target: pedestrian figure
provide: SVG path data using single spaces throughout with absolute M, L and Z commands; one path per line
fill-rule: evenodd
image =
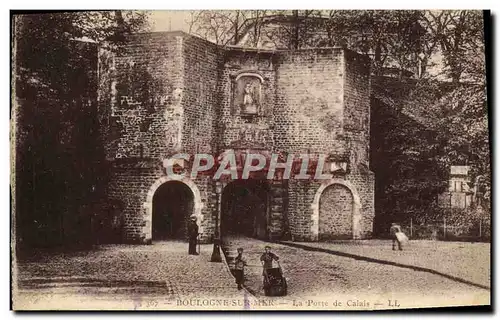
M 243 248 L 238 248 L 237 250 L 238 254 L 236 258 L 235 259 L 235 267 L 234 272 L 235 278 L 237 285 L 238 290 L 241 290 L 244 282 L 244 268 L 247 264 L 245 259 L 244 259 L 242 255 L 243 253 Z
M 267 269 L 272 269 L 272 264 L 273 260 L 278 261 L 279 261 L 279 257 L 270 251 L 271 249 L 271 247 L 269 246 L 265 246 L 265 251 L 261 256 L 260 260 L 262 264 L 263 268 L 263 274 L 264 276 Z
M 196 252 L 196 247 L 198 235 L 198 230 L 199 230 L 198 226 L 196 222 L 196 216 L 191 216 L 191 219 L 188 224 L 188 228 L 189 248 L 188 253 L 191 255 L 197 255 L 200 253 Z
M 398 249 L 402 251 L 402 242 L 406 239 L 407 239 L 406 235 L 402 232 L 401 226 L 396 223 L 392 223 L 390 228 L 390 232 L 392 239 L 392 250 L 396 250 L 396 242 L 398 245 Z

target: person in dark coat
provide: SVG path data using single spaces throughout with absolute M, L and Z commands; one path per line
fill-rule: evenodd
M 261 256 L 260 260 L 262 264 L 263 268 L 263 275 L 265 275 L 266 270 L 272 268 L 272 260 L 279 261 L 279 257 L 270 251 L 271 250 L 270 246 L 266 246 L 265 249 L 265 251 Z
M 237 250 L 238 254 L 236 258 L 235 259 L 235 267 L 234 272 L 235 278 L 237 285 L 238 290 L 241 290 L 244 282 L 244 268 L 247 264 L 245 259 L 244 259 L 242 255 L 243 253 L 243 248 L 238 248 Z
M 191 255 L 196 255 L 200 254 L 196 251 L 196 247 L 199 228 L 196 222 L 196 217 L 192 215 L 191 219 L 188 224 L 188 228 L 189 248 L 188 253 Z
M 402 250 L 402 246 L 401 242 L 398 238 L 396 234 L 397 233 L 402 233 L 401 226 L 396 223 L 392 223 L 390 228 L 390 232 L 392 239 L 392 250 L 396 250 L 396 242 L 398 245 L 398 249 L 401 250 Z

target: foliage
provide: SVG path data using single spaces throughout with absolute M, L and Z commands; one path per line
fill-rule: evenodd
M 401 97 L 408 87 L 414 88 L 411 84 L 407 84 L 391 95 L 386 91 L 384 96 L 390 96 L 385 103 L 376 97 L 372 97 L 371 168 L 375 172 L 376 186 L 375 202 L 376 210 L 375 233 L 383 233 L 390 223 L 396 221 L 401 223 L 409 221 L 410 217 L 414 219 L 424 219 L 437 213 L 437 195 L 446 189 L 446 168 L 440 167 L 436 159 L 439 152 L 438 135 L 424 125 L 394 106 L 389 101 L 397 101 L 397 104 L 402 105 Z M 376 89 L 378 84 L 374 83 Z
M 482 11 L 449 10 L 263 10 L 227 11 L 194 11 L 190 23 L 190 32 L 219 44 L 236 44 L 245 37 L 253 38 L 244 45 L 259 46 L 264 36 L 274 42 L 277 47 L 295 49 L 306 47 L 319 47 L 344 46 L 371 57 L 373 61 L 373 73 L 380 76 L 385 69 L 396 68 L 401 78 L 408 70 L 417 78 L 427 78 L 432 75 L 431 70 L 438 65 L 442 70 L 441 75 L 457 82 L 464 79 L 475 79 L 479 75 L 484 76 L 484 65 L 484 40 Z
M 435 106 L 436 128 L 442 136 L 439 146 L 438 163 L 443 167 L 448 167 L 452 165 L 470 165 L 471 169 L 470 174 L 472 185 L 476 191 L 476 201 L 480 201 L 484 208 L 489 210 L 489 191 L 491 187 L 490 154 L 488 119 L 488 108 L 484 86 L 468 84 L 459 86 L 441 98 Z
M 411 217 L 416 221 L 431 221 L 443 215 L 443 210 L 437 206 L 437 195 L 445 191 L 451 165 L 470 165 L 471 186 L 476 192 L 476 202 L 480 202 L 485 210 L 489 210 L 490 170 L 490 158 L 486 94 L 483 86 L 474 84 L 459 84 L 420 80 L 416 81 L 399 82 L 404 89 L 397 89 L 397 83 L 374 82 L 373 86 L 376 93 L 372 103 L 372 168 L 376 172 L 377 186 L 376 206 L 383 219 L 377 222 L 381 228 L 391 220 L 406 221 Z M 393 88 L 392 93 L 387 87 Z
M 442 215 L 435 201 L 435 196 L 444 190 L 450 165 L 467 164 L 471 166 L 472 183 L 478 182 L 478 196 L 482 204 L 489 210 L 491 176 L 485 79 L 484 38 L 482 12 L 474 11 L 280 10 L 237 10 L 233 11 L 194 11 L 190 24 L 190 32 L 221 45 L 242 44 L 258 47 L 268 40 L 290 49 L 309 47 L 345 46 L 372 58 L 374 76 L 381 75 L 391 68 L 397 69 L 396 82 L 378 85 L 373 80 L 371 162 L 376 175 L 376 204 L 383 220 L 379 225 L 394 220 L 405 221 L 410 217 L 426 220 Z M 106 171 L 97 147 L 99 136 L 96 121 L 96 59 L 95 47 L 88 41 L 96 41 L 118 51 L 127 34 L 147 28 L 147 12 L 117 11 L 97 12 L 66 12 L 15 16 L 15 91 L 19 102 L 16 155 L 18 208 L 21 223 L 31 224 L 49 234 L 55 232 L 65 212 L 81 212 L 80 207 L 100 191 Z M 436 64 L 442 72 L 434 79 L 432 70 Z M 151 85 L 138 91 L 144 94 L 156 84 L 151 80 Z
M 68 80 L 68 74 L 64 70 L 78 67 L 79 59 L 72 50 L 74 42 L 79 40 L 97 42 L 102 45 L 109 44 L 109 48 L 116 48 L 125 41 L 127 34 L 143 30 L 147 24 L 147 12 L 132 12 L 110 11 L 98 12 L 85 11 L 81 12 L 69 12 L 21 15 L 15 16 L 15 31 L 16 59 L 17 63 L 16 74 L 20 85 L 27 84 L 45 88 L 55 95 L 67 95 L 72 88 L 67 86 Z M 23 86 L 17 89 L 22 90 Z
M 345 46 L 371 58 L 373 78 L 371 163 L 376 175 L 376 202 L 378 217 L 380 227 L 391 220 L 406 221 L 410 217 L 424 221 L 441 216 L 443 211 L 437 205 L 437 195 L 445 190 L 451 165 L 470 165 L 473 186 L 479 176 L 481 192 L 476 193 L 483 204 L 489 203 L 490 165 L 485 84 L 483 15 L 482 11 L 438 10 L 273 10 L 260 13 L 260 19 L 249 18 L 234 24 L 235 11 L 217 12 L 217 19 L 211 19 L 207 14 L 204 19 L 192 20 L 193 26 L 203 29 L 209 26 L 215 30 L 222 24 L 233 39 L 241 39 L 250 34 L 254 39 L 265 37 L 275 42 L 278 48 L 298 49 L 305 47 Z M 379 82 L 384 74 L 395 76 L 393 80 L 386 83 Z M 262 41 L 246 41 L 244 45 L 259 46 Z M 394 68 L 396 73 L 389 73 Z
M 421 41 L 425 35 L 425 31 L 419 23 L 423 12 L 416 10 L 364 10 L 360 11 L 352 10 L 332 10 L 326 12 L 327 18 L 324 23 L 326 30 L 327 37 L 314 45 L 321 46 L 325 44 L 329 46 L 338 45 L 345 46 L 360 53 L 370 56 L 373 60 L 372 71 L 376 74 L 382 74 L 383 67 L 392 67 L 396 66 L 401 70 L 414 70 L 425 51 Z
M 269 10 L 202 10 L 200 11 L 192 11 L 189 23 L 189 32 L 196 35 L 222 45 L 236 45 L 246 33 L 252 34 L 250 42 L 256 47 L 260 40 L 260 31 L 265 18 L 273 13 Z
M 103 197 L 107 168 L 99 141 L 100 137 L 97 119 L 97 59 L 98 49 L 95 41 L 107 42 L 111 50 L 124 41 L 128 33 L 140 30 L 146 24 L 146 14 L 108 11 L 104 12 L 69 12 L 38 14 L 15 15 L 14 56 L 16 107 L 16 218 L 19 243 L 38 246 L 87 242 L 91 240 L 91 224 L 98 212 L 97 203 Z
M 459 10 L 441 10 L 439 11 L 429 10 L 422 17 L 422 24 L 426 29 L 430 37 L 429 46 L 433 48 L 439 47 L 444 59 L 444 73 L 451 78 L 453 82 L 458 82 L 464 79 L 480 80 L 484 78 L 484 33 L 483 14 L 481 11 Z
M 191 23 L 193 33 L 220 44 L 227 44 L 231 40 L 239 39 L 250 36 L 254 41 L 246 42 L 246 45 L 257 46 L 264 30 L 268 38 L 276 42 L 278 47 L 285 47 L 296 49 L 304 47 L 345 46 L 372 57 L 374 61 L 374 69 L 377 74 L 384 68 L 396 63 L 401 69 L 412 68 L 418 59 L 423 59 L 419 55 L 422 51 L 422 39 L 424 32 L 419 23 L 423 11 L 385 11 L 365 10 L 361 11 L 351 10 L 255 10 L 251 11 L 202 11 L 194 14 Z M 239 42 L 233 41 L 233 45 Z

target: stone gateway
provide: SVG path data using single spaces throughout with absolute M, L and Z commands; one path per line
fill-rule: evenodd
M 124 242 L 143 243 L 172 238 L 187 239 L 187 223 L 191 214 L 196 217 L 201 241 L 207 243 L 213 241 L 217 228 L 222 237 L 226 234 L 238 234 L 269 240 L 316 241 L 326 239 L 368 238 L 372 234 L 374 214 L 374 174 L 369 170 L 370 110 L 370 60 L 345 48 L 325 48 L 284 51 L 221 46 L 182 32 L 160 32 L 133 35 L 125 45 L 115 52 L 99 50 L 99 120 L 107 158 L 111 172 L 107 189 L 108 200 L 121 202 Z M 246 154 L 281 155 L 279 162 L 284 163 L 288 156 L 303 154 L 325 157 L 324 172 L 333 175 L 329 180 L 267 179 L 265 173 L 252 175 L 246 180 L 233 179 L 226 174 L 219 181 L 208 175 L 167 176 L 165 163 L 175 172 L 189 172 L 196 154 L 219 155 L 229 151 Z M 187 159 L 167 160 L 179 153 L 190 155 Z

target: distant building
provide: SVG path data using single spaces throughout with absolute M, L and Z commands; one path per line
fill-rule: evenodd
M 449 182 L 448 191 L 443 193 L 439 196 L 439 203 L 440 207 L 447 208 L 466 208 L 470 207 L 473 201 L 473 196 L 474 192 L 470 189 L 469 185 L 470 181 L 469 175 L 470 166 L 450 166 L 450 177 Z

